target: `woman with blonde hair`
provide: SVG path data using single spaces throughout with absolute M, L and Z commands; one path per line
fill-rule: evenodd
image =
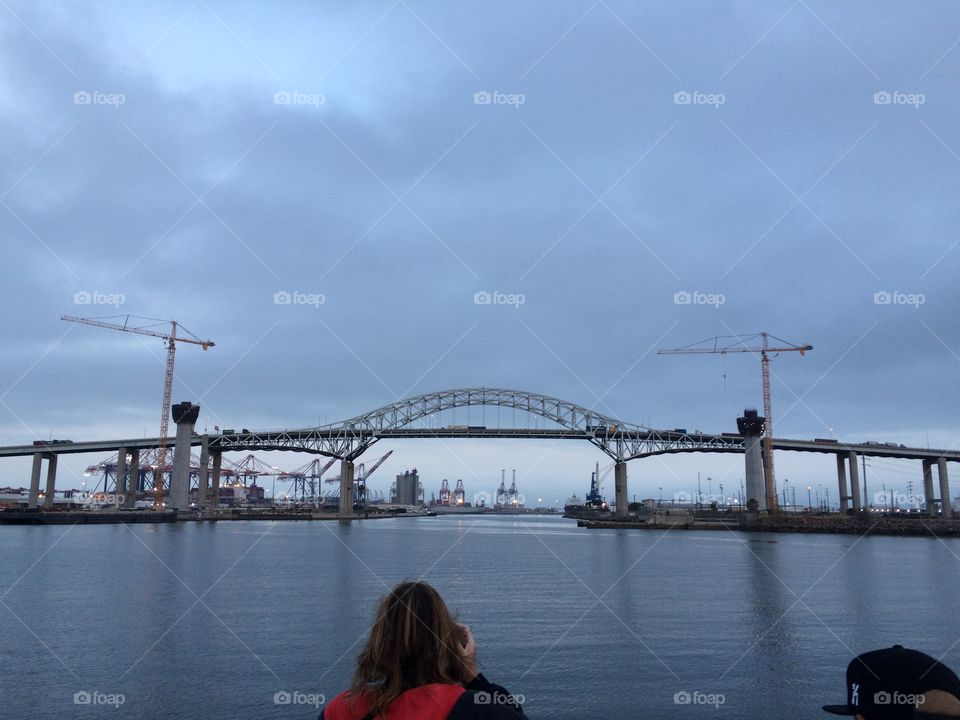
M 360 654 L 351 687 L 332 700 L 320 715 L 320 720 L 433 720 L 520 720 L 525 718 L 519 701 L 503 687 L 490 683 L 476 668 L 476 644 L 469 627 L 456 621 L 438 592 L 427 582 L 401 582 L 381 600 L 366 646 Z

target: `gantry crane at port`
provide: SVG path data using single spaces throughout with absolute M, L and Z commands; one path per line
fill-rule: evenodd
M 174 321 L 167 321 L 128 315 L 110 317 L 123 317 L 123 323 L 105 322 L 111 318 L 82 318 L 63 314 L 60 319 L 93 326 L 160 338 L 167 342 L 167 353 L 159 443 L 157 469 L 154 474 L 154 506 L 159 509 L 163 503 L 163 470 L 165 466 L 174 371 L 176 342 L 200 345 L 204 351 L 216 344 L 211 340 L 201 340 Z M 141 327 L 129 325 L 131 319 L 138 321 L 146 321 L 153 324 Z M 158 325 L 170 324 L 170 332 L 165 332 L 152 329 Z M 177 335 L 178 328 L 189 336 Z
M 310 462 L 289 472 L 282 473 L 276 477 L 282 481 L 293 482 L 293 498 L 297 497 L 298 487 L 300 492 L 300 501 L 304 503 L 307 499 L 307 493 L 309 487 L 309 499 L 315 506 L 319 493 L 318 482 L 326 471 L 336 462 L 336 458 L 331 458 L 321 467 L 319 457 Z
M 777 507 L 777 497 L 774 472 L 773 451 L 773 425 L 769 371 L 769 353 L 778 354 L 782 352 L 799 352 L 801 356 L 814 348 L 811 344 L 795 345 L 764 332 L 747 336 L 719 336 L 679 348 L 658 351 L 657 355 L 684 354 L 694 354 L 759 353 L 761 358 L 762 392 L 765 421 L 763 444 L 763 462 L 768 511 L 775 511 Z M 769 342 L 770 337 L 783 345 L 776 347 L 770 347 Z M 756 338 L 760 338 L 760 346 L 749 346 Z
M 355 469 L 356 475 L 355 484 L 357 496 L 357 502 L 361 509 L 364 507 L 366 498 L 366 481 L 392 454 L 394 450 L 390 450 L 378 460 L 367 470 L 364 463 L 358 464 Z M 340 482 L 340 476 L 329 478 L 323 482 L 330 484 Z
M 365 470 L 362 465 L 358 469 L 356 484 L 357 490 L 357 501 L 361 512 L 366 505 L 366 481 L 392 454 L 394 450 L 390 450 L 377 461 L 369 470 Z

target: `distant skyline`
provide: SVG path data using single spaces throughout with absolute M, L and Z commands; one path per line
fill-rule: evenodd
M 752 356 L 658 356 L 655 352 L 716 336 L 765 332 L 815 349 L 772 359 L 773 421 L 778 437 L 890 442 L 954 449 L 959 448 L 960 277 L 960 9 L 956 5 L 799 2 L 642 5 L 612 1 L 468 6 L 403 0 L 357 4 L 182 2 L 47 4 L 13 0 L 0 7 L 0 238 L 7 305 L 0 365 L 0 445 L 20 444 L 43 438 L 100 439 L 157 435 L 164 364 L 163 342 L 61 322 L 61 314 L 96 317 L 126 314 L 176 320 L 215 348 L 179 348 L 173 401 L 195 401 L 209 427 L 297 428 L 341 420 L 415 394 L 470 386 L 507 387 L 550 395 L 650 427 L 732 431 L 744 407 L 762 408 L 759 360 Z M 375 445 L 362 460 L 395 450 L 370 483 L 381 490 L 403 469 L 418 467 L 428 494 L 462 477 L 470 495 L 497 487 L 503 467 L 528 498 L 584 495 L 594 463 L 609 460 L 585 442 L 410 440 Z M 742 456 L 692 455 L 630 461 L 630 499 L 694 491 L 698 474 L 735 495 L 744 471 Z M 776 477 L 803 487 L 837 489 L 834 459 L 779 452 Z M 921 485 L 920 462 L 867 459 L 869 491 Z M 80 487 L 84 468 L 103 457 L 63 457 L 57 487 Z M 0 461 L 0 486 L 28 484 L 29 461 Z M 309 457 L 271 454 L 270 463 L 291 470 Z

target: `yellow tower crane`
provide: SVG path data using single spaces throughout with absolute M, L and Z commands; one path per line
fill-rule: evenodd
M 154 337 L 162 338 L 167 344 L 167 355 L 158 454 L 158 463 L 154 475 L 154 506 L 158 509 L 163 505 L 163 474 L 165 466 L 168 443 L 168 435 L 175 356 L 176 343 L 180 342 L 200 345 L 204 351 L 216 344 L 211 340 L 201 340 L 174 321 L 168 321 L 125 315 L 122 323 L 104 322 L 111 318 L 82 318 L 63 314 L 62 320 Z M 131 318 L 138 321 L 148 321 L 153 324 L 142 327 L 129 325 Z M 169 332 L 151 329 L 159 324 L 171 326 Z M 177 335 L 178 328 L 189 336 Z
M 773 449 L 773 425 L 769 371 L 769 353 L 792 352 L 799 352 L 801 356 L 814 347 L 810 344 L 800 345 L 791 344 L 765 332 L 748 336 L 719 336 L 679 348 L 658 351 L 658 355 L 682 354 L 733 353 L 759 353 L 761 358 L 762 390 L 765 423 L 763 445 L 763 462 L 767 505 L 768 511 L 775 511 L 777 507 L 777 497 L 774 472 Z M 771 347 L 768 341 L 769 337 L 781 343 L 779 347 Z M 760 346 L 749 346 L 756 338 L 760 338 Z

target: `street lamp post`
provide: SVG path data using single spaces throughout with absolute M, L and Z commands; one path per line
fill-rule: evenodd
M 809 484 L 807 487 L 808 497 L 808 511 L 812 511 L 812 505 L 811 492 L 812 488 Z

